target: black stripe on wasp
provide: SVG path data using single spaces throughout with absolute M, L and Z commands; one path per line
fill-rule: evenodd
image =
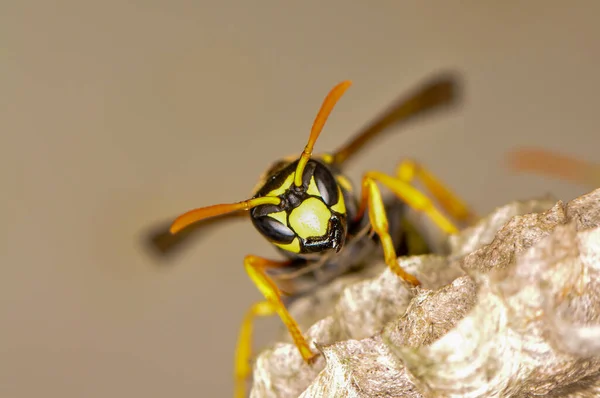
M 168 227 L 153 232 L 148 241 L 153 250 L 167 257 L 200 231 L 225 220 L 248 216 L 255 227 L 283 256 L 284 260 L 273 260 L 249 254 L 243 260 L 245 271 L 265 298 L 249 309 L 242 323 L 237 346 L 235 362 L 236 397 L 244 397 L 246 380 L 251 372 L 253 320 L 259 316 L 278 315 L 289 333 L 302 358 L 310 364 L 318 354 L 310 346 L 295 320 L 287 310 L 290 300 L 342 274 L 365 265 L 365 259 L 380 255 L 391 270 L 410 286 L 420 285 L 418 279 L 399 267 L 397 256 L 430 252 L 427 242 L 404 216 L 408 207 L 424 214 L 447 235 L 457 233 L 460 224 L 470 224 L 477 218 L 467 205 L 421 164 L 413 160 L 403 160 L 392 175 L 377 171 L 368 171 L 363 175 L 359 189 L 355 188 L 343 170 L 349 159 L 381 133 L 408 121 L 457 104 L 460 97 L 458 77 L 452 74 L 439 74 L 423 83 L 410 94 L 397 100 L 382 114 L 334 152 L 313 154 L 313 148 L 334 106 L 352 83 L 344 81 L 335 86 L 326 97 L 314 121 L 306 146 L 300 154 L 275 161 L 263 174 L 250 198 L 237 202 L 213 205 L 188 211 L 175 219 Z M 422 183 L 434 200 L 413 185 L 416 180 Z M 383 199 L 381 186 L 394 194 Z

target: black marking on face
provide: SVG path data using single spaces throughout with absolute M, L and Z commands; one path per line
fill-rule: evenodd
M 283 224 L 279 221 L 269 216 L 263 216 L 254 218 L 254 224 L 261 233 L 266 237 L 271 240 L 278 243 L 287 244 L 292 242 L 296 235 L 288 226 Z
M 261 205 L 251 210 L 251 219 L 257 230 L 271 242 L 281 244 L 290 244 L 298 237 L 299 246 L 299 254 L 315 254 L 328 250 L 338 251 L 343 247 L 347 231 L 347 225 L 346 214 L 335 213 L 331 208 L 340 201 L 340 189 L 332 171 L 320 162 L 312 159 L 307 162 L 303 173 L 302 186 L 296 187 L 293 182 L 285 188 L 281 185 L 290 183 L 290 176 L 294 175 L 298 164 L 297 160 L 284 165 L 280 163 L 275 169 L 275 173 L 267 178 L 263 186 L 259 188 L 254 197 L 266 196 L 276 192 L 281 201 L 280 205 Z M 328 208 L 331 214 L 327 232 L 324 236 L 304 238 L 300 237 L 289 225 L 287 219 L 291 212 L 309 198 L 314 196 L 308 192 L 312 177 L 319 192 L 317 199 L 323 202 Z M 281 213 L 275 217 L 269 214 L 285 212 L 285 223 Z M 347 193 L 342 189 L 343 194 Z
M 343 246 L 346 233 L 346 222 L 335 216 L 330 219 L 328 233 L 326 236 L 310 238 L 305 239 L 303 243 L 303 252 L 308 253 L 314 253 L 332 249 L 339 252 Z
M 334 205 L 338 202 L 339 196 L 338 186 L 336 181 L 334 177 L 328 169 L 319 164 L 315 167 L 314 174 L 314 178 L 318 189 L 321 195 L 324 202 L 330 207 Z

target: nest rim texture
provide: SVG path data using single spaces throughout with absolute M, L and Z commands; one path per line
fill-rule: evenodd
M 449 253 L 398 258 L 400 265 L 420 279 L 423 286 L 411 288 L 381 264 L 367 270 L 364 275 L 342 278 L 291 306 L 290 311 L 299 321 L 309 341 L 321 354 L 311 366 L 304 363 L 293 344 L 285 339 L 260 352 L 254 364 L 251 398 L 368 397 L 600 397 L 600 193 L 599 189 L 565 203 L 549 198 L 513 202 L 498 208 L 477 223 L 448 239 Z

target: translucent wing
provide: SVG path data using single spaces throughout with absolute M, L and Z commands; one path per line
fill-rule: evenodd
M 461 83 L 458 75 L 447 72 L 436 76 L 422 84 L 418 88 L 408 95 L 404 95 L 398 99 L 386 110 L 335 152 L 334 159 L 336 163 L 342 164 L 364 147 L 382 132 L 419 117 L 425 116 L 457 104 L 460 102 Z
M 234 213 L 231 213 L 208 219 L 188 226 L 175 234 L 171 233 L 172 220 L 167 221 L 154 226 L 143 232 L 142 243 L 151 252 L 163 258 L 167 258 L 181 251 L 185 244 L 189 244 L 190 242 L 204 234 L 208 234 L 223 221 L 226 219 L 247 219 L 248 215 L 247 212 L 242 211 Z
M 547 150 L 536 148 L 522 148 L 508 153 L 507 160 L 509 166 L 513 171 L 522 172 L 526 172 L 553 177 L 581 184 L 592 188 L 596 188 L 600 187 L 600 165 L 570 156 Z

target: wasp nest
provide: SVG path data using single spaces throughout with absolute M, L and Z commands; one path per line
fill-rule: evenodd
M 381 265 L 368 270 L 365 275 L 342 279 L 295 303 L 291 309 L 316 349 L 322 353 L 313 365 L 306 365 L 290 342 L 281 342 L 262 352 L 256 359 L 251 397 L 527 397 L 538 395 L 554 397 L 600 397 L 600 189 L 567 203 L 548 199 L 512 203 L 498 209 L 474 226 L 451 238 L 449 254 L 399 258 L 400 265 L 420 278 L 422 286 L 412 289 Z

